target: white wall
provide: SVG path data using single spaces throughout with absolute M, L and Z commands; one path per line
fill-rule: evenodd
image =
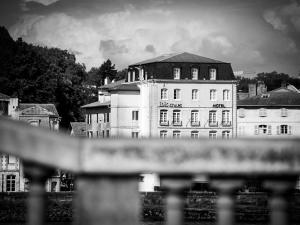
M 259 117 L 259 109 L 244 109 L 245 115 L 243 118 L 239 116 L 241 109 L 238 109 L 237 119 L 238 121 L 238 137 L 265 137 L 263 138 L 270 137 L 295 136 L 300 136 L 300 109 L 288 109 L 287 113 L 287 117 L 282 117 L 280 108 L 276 109 L 267 109 L 267 117 Z M 255 125 L 267 125 L 271 126 L 271 134 L 263 135 L 265 136 L 255 134 Z M 277 126 L 281 125 L 286 125 L 291 126 L 291 134 L 284 135 L 280 134 L 277 134 Z

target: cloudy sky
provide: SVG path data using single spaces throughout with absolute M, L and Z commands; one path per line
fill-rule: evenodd
M 276 71 L 296 75 L 300 74 L 300 0 L 167 0 L 29 0 L 0 0 L 0 24 L 8 28 L 10 33 L 14 39 L 21 37 L 28 42 L 45 46 L 52 46 L 67 49 L 75 54 L 78 62 L 83 63 L 89 68 L 99 65 L 109 57 L 118 68 L 122 69 L 130 64 L 162 54 L 185 51 L 232 63 L 233 69 L 237 71 L 241 70 L 249 72 L 267 72 Z

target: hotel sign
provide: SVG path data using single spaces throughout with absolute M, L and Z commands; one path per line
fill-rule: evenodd
M 224 104 L 213 104 L 213 108 L 225 108 Z
M 165 102 L 160 102 L 160 107 L 164 107 L 175 108 L 182 108 L 182 104 L 169 103 Z

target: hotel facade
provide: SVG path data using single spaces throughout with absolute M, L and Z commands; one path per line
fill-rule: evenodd
M 99 94 L 99 101 L 83 106 L 86 115 L 87 133 L 89 137 L 105 138 L 110 137 L 120 138 L 124 137 L 129 138 L 214 138 L 235 138 L 237 133 L 236 107 L 236 83 L 230 63 L 223 62 L 188 53 L 165 55 L 138 63 L 129 66 L 126 81 L 111 83 L 100 87 Z M 154 174 L 142 174 L 140 185 L 140 191 L 153 191 L 160 182 Z

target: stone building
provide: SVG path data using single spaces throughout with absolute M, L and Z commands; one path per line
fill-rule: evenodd
M 197 138 L 204 137 L 213 139 L 220 138 L 229 138 L 236 137 L 236 83 L 230 63 L 223 62 L 188 53 L 164 55 L 138 63 L 129 66 L 125 82 L 117 84 L 113 83 L 102 86 L 99 91 L 99 101 L 82 107 L 86 110 L 87 131 L 90 137 L 109 137 L 146 138 L 150 137 L 171 138 Z M 140 184 L 140 191 L 153 191 L 155 185 L 160 186 L 157 178 L 150 174 L 143 174 Z
M 8 116 L 14 119 L 26 122 L 33 126 L 41 127 L 55 131 L 59 131 L 59 124 L 60 118 L 54 104 L 30 104 L 18 103 L 18 98 L 11 98 L 0 93 L 0 101 L 2 106 L 2 115 Z M 28 180 L 24 177 L 24 173 L 22 164 L 18 158 L 14 156 L 5 154 L 1 154 L 0 184 L 0 192 L 9 192 L 28 191 Z M 46 185 L 46 191 L 60 191 L 60 171 L 56 171 L 56 173 L 52 177 L 47 180 Z

